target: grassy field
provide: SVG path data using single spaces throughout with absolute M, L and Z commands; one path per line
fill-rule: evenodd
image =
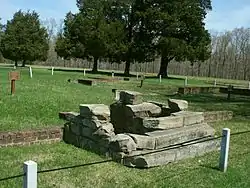
M 172 187 L 181 187 L 185 188 L 202 187 L 210 188 L 227 187 L 234 188 L 238 187 L 242 188 L 246 188 L 250 187 L 250 181 L 249 177 L 250 171 L 250 151 L 249 146 L 250 142 L 249 135 L 245 134 L 232 137 L 231 142 L 229 162 L 229 167 L 227 172 L 223 173 L 217 170 L 219 156 L 219 152 L 214 152 L 203 157 L 182 161 L 177 163 L 151 169 L 145 170 L 134 169 L 128 168 L 113 162 L 68 169 L 38 174 L 38 184 L 40 188 L 60 188 L 101 187 L 109 188 L 114 187 Z M 0 149 L 0 156 L 5 156 L 0 158 L 1 171 L 1 178 L 17 175 L 22 173 L 22 163 L 26 160 L 33 160 L 37 162 L 39 170 L 44 170 L 71 166 L 105 160 L 105 159 L 93 153 L 67 145 L 62 142 L 57 144 L 26 147 L 4 148 Z M 230 122 L 217 123 L 213 125 L 218 132 L 223 127 L 229 127 L 234 131 L 238 131 L 249 129 L 250 123 L 245 121 L 234 120 Z M 11 180 L 0 181 L 0 188 L 15 188 L 22 187 L 22 178 L 9 179 Z
M 112 88 L 134 90 L 142 92 L 145 96 L 145 100 L 155 100 L 164 102 L 176 91 L 178 86 L 183 86 L 184 82 L 183 79 L 178 79 L 164 80 L 160 84 L 158 79 L 146 79 L 143 88 L 138 88 L 139 82 L 134 78 L 129 82 L 122 81 L 118 82 L 101 83 L 96 86 L 91 87 L 67 82 L 68 79 L 74 79 L 83 78 L 83 73 L 65 72 L 56 71 L 53 77 L 48 69 L 33 69 L 33 78 L 29 79 L 28 68 L 20 69 L 21 73 L 21 80 L 16 82 L 16 94 L 11 97 L 9 89 L 8 73 L 11 69 L 1 68 L 0 73 L 1 77 L 0 82 L 1 87 L 0 100 L 0 131 L 8 131 L 40 128 L 53 126 L 57 125 L 62 126 L 63 122 L 58 119 L 58 111 L 78 111 L 78 107 L 80 103 L 97 103 L 112 104 L 114 97 L 111 91 Z M 61 188 L 96 187 L 200 187 L 228 187 L 233 188 L 237 187 L 246 188 L 250 187 L 250 150 L 249 146 L 250 142 L 250 134 L 232 136 L 230 149 L 229 168 L 227 173 L 222 173 L 217 170 L 219 155 L 218 151 L 204 156 L 164 166 L 146 170 L 133 169 L 125 167 L 113 162 L 68 169 L 44 173 L 39 174 L 39 187 L 44 188 L 56 187 Z M 0 148 L 0 188 L 15 188 L 22 187 L 22 177 L 2 181 L 3 178 L 20 174 L 22 173 L 22 163 L 27 160 L 33 160 L 37 162 L 39 170 L 43 170 L 71 166 L 105 160 L 106 159 L 95 154 L 63 143 L 48 145 L 35 145 L 28 147 Z M 201 95 L 174 96 L 173 98 L 181 98 L 187 100 L 190 105 L 190 109 L 202 111 L 207 110 L 234 110 L 235 116 L 233 120 L 211 124 L 217 130 L 217 135 L 221 134 L 221 129 L 225 127 L 230 128 L 233 133 L 243 131 L 250 130 L 250 97 L 245 97 L 233 96 L 231 101 L 226 101 L 226 95 L 220 95 L 205 94 Z M 194 78 L 188 81 L 190 85 L 205 85 L 207 80 L 203 78 Z M 92 75 L 88 74 L 87 77 L 108 77 L 101 75 Z
M 100 83 L 94 87 L 87 86 L 67 82 L 68 79 L 76 79 L 83 78 L 83 73 L 65 72 L 56 71 L 53 77 L 49 69 L 33 69 L 33 78 L 29 78 L 29 72 L 28 68 L 18 70 L 21 72 L 21 79 L 16 82 L 16 94 L 13 96 L 10 95 L 10 83 L 8 79 L 8 72 L 11 70 L 7 68 L 1 68 L 0 71 L 1 78 L 0 83 L 1 90 L 0 95 L 0 131 L 31 129 L 40 128 L 58 125 L 62 125 L 62 121 L 58 120 L 58 112 L 63 111 L 78 111 L 79 104 L 84 103 L 98 103 L 111 104 L 115 98 L 111 91 L 113 88 L 134 90 L 139 91 L 145 94 L 145 99 L 159 100 L 166 101 L 167 99 L 167 94 L 171 94 L 176 91 L 178 86 L 183 86 L 184 82 L 182 79 L 163 80 L 160 84 L 158 79 L 146 79 L 143 87 L 139 89 L 140 82 L 133 78 L 131 82 L 124 81 Z M 189 81 L 189 85 L 204 85 L 203 81 L 193 79 Z M 101 75 L 85 75 L 88 77 L 108 77 Z M 157 95 L 152 95 L 156 93 Z

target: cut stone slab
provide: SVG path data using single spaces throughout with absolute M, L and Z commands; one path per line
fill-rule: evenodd
M 153 150 L 155 147 L 155 138 L 149 136 L 134 134 L 128 133 L 129 136 L 132 137 L 136 144 L 136 148 L 139 149 L 149 149 Z
M 161 113 L 161 108 L 158 106 L 151 103 L 144 103 L 136 105 L 125 105 L 119 102 L 115 102 L 117 103 L 113 103 L 110 107 L 111 115 L 111 122 L 114 126 L 116 134 L 117 133 L 122 133 L 126 132 L 133 133 L 139 133 L 142 131 L 139 129 L 143 128 L 142 124 L 142 120 L 137 118 L 140 117 L 159 116 Z
M 75 135 L 80 136 L 81 134 L 81 127 L 77 124 L 70 122 L 69 125 L 70 131 Z
M 100 120 L 109 120 L 110 118 L 110 111 L 109 106 L 102 104 L 81 104 L 80 107 L 80 115 L 85 118 L 91 118 L 95 117 Z
M 59 119 L 64 119 L 62 120 L 70 121 L 77 116 L 81 115 L 80 114 L 76 112 L 59 112 Z
M 107 121 L 98 120 L 94 119 L 87 119 L 80 116 L 77 116 L 76 118 L 71 121 L 71 123 L 77 124 L 80 127 L 88 127 L 93 130 L 96 130 L 104 124 L 108 123 L 107 122 Z
M 110 123 L 106 123 L 104 124 L 98 128 L 98 130 L 92 135 L 96 135 L 100 137 L 105 137 L 105 138 L 114 136 L 115 135 L 114 130 L 114 128 L 112 124 Z
M 202 123 L 204 124 L 198 124 L 190 126 L 173 129 L 168 130 L 149 132 L 145 134 L 149 136 L 155 138 L 155 149 L 158 149 L 185 142 L 202 138 L 214 136 L 215 132 L 215 130 L 210 126 L 206 123 Z
M 184 100 L 170 99 L 168 99 L 168 104 L 172 112 L 178 112 L 184 110 L 186 110 L 188 107 L 188 102 Z
M 124 104 L 134 105 L 139 104 L 143 102 L 142 98 L 142 94 L 138 92 L 132 91 L 120 91 L 120 96 L 119 101 Z
M 153 151 L 149 150 L 141 151 L 135 151 L 128 155 L 123 156 L 123 160 L 121 160 L 123 164 L 123 165 L 131 167 L 142 168 L 147 168 L 159 166 L 185 159 L 191 158 L 204 155 L 205 154 L 214 151 L 219 150 L 220 145 L 220 141 L 218 140 L 212 140 L 204 142 L 203 142 L 177 148 L 172 148 L 168 150 L 159 150 Z
M 125 134 L 119 134 L 115 135 L 112 139 L 110 143 L 110 147 L 113 152 L 118 152 L 131 153 L 131 152 L 136 150 L 136 145 L 133 139 L 129 136 Z
M 90 86 L 97 85 L 97 82 L 95 80 L 89 79 L 79 79 L 77 80 L 79 84 L 88 85 Z
M 202 112 L 195 112 L 183 111 L 179 111 L 181 112 L 172 113 L 171 115 L 173 116 L 180 117 L 180 116 L 184 118 L 183 125 L 185 126 L 201 123 L 203 123 L 205 119 L 204 118 L 204 113 Z
M 120 94 L 121 90 L 116 90 L 115 93 L 115 100 L 118 101 L 120 100 Z
M 122 133 L 126 132 L 126 129 L 128 122 L 127 118 L 125 116 L 125 108 L 123 104 L 118 101 L 110 105 L 110 113 L 111 123 L 113 124 L 116 133 Z
M 150 101 L 148 102 L 156 105 L 160 107 L 161 108 L 161 112 L 160 116 L 170 116 L 171 114 L 171 110 L 169 106 L 168 105 L 168 104 L 163 103 L 154 101 Z
M 164 130 L 176 128 L 181 127 L 183 127 L 183 123 L 184 119 L 182 116 L 167 116 L 167 117 L 149 118 L 143 118 L 142 121 L 142 126 L 147 129 L 160 129 Z
M 126 105 L 125 108 L 125 116 L 128 117 L 156 117 L 160 115 L 161 113 L 161 107 L 158 106 L 154 104 L 145 102 L 140 104 L 134 105 Z

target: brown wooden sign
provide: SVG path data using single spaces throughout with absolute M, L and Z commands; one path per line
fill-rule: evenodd
M 19 80 L 20 78 L 20 73 L 16 71 L 12 71 L 10 72 L 9 73 L 9 80 Z

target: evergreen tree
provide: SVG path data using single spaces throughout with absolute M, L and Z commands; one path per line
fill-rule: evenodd
M 58 56 L 65 58 L 63 59 L 78 58 L 83 58 L 85 57 L 84 50 L 84 46 L 80 43 L 78 41 L 74 40 L 75 38 L 70 35 L 70 30 L 72 29 L 74 21 L 75 15 L 70 12 L 68 12 L 64 21 L 64 27 L 62 32 L 59 32 L 57 36 L 55 50 Z
M 45 61 L 47 58 L 47 54 L 49 49 L 49 45 L 48 34 L 45 28 L 41 26 L 39 19 L 39 15 L 35 12 L 23 12 L 20 10 L 14 14 L 13 19 L 7 22 L 6 27 L 2 36 L 0 49 L 5 59 L 9 59 L 14 61 L 16 66 L 17 66 L 18 61 L 22 61 L 22 66 L 25 66 L 25 63 L 28 61 L 32 62 L 38 60 Z
M 109 0 L 109 10 L 106 17 L 108 20 L 120 22 L 123 26 L 123 33 L 126 35 L 122 38 L 123 48 L 120 49 L 123 55 L 119 56 L 121 60 L 126 62 L 125 67 L 124 73 L 127 77 L 129 74 L 131 62 L 132 63 L 136 61 L 141 63 L 154 60 L 155 56 L 155 49 L 153 43 L 153 39 L 154 37 L 145 25 L 148 20 L 146 19 L 152 19 L 145 16 L 147 11 L 144 1 L 140 0 Z M 119 47 L 118 50 L 119 51 Z
M 147 7 L 146 16 L 151 18 L 147 23 L 147 27 L 154 33 L 155 39 L 155 46 L 158 52 L 161 57 L 161 65 L 160 70 L 158 76 L 161 75 L 164 77 L 168 77 L 167 70 L 168 65 L 171 60 L 181 61 L 188 60 L 192 62 L 197 61 L 204 61 L 209 58 L 211 53 L 209 47 L 211 42 L 209 33 L 205 28 L 204 20 L 206 15 L 207 11 L 212 9 L 210 0 L 177 0 L 173 1 L 167 0 L 150 0 L 144 5 Z
M 77 5 L 79 9 L 79 12 L 75 14 L 67 14 L 65 21 L 65 25 L 63 35 L 61 34 L 59 35 L 56 47 L 56 50 L 59 56 L 69 57 L 70 58 L 74 57 L 81 58 L 93 59 L 94 61 L 92 72 L 97 72 L 98 65 L 98 61 L 102 58 L 107 58 L 111 61 L 117 61 L 122 56 L 124 51 L 126 51 L 126 45 L 123 44 L 124 33 L 122 28 L 123 26 L 120 22 L 111 20 L 107 18 L 107 12 L 109 9 L 109 1 L 103 0 L 78 0 Z

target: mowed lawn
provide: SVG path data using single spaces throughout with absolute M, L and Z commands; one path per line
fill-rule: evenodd
M 180 161 L 176 163 L 150 169 L 136 169 L 128 168 L 114 162 L 110 162 L 74 168 L 66 169 L 38 174 L 38 187 L 43 188 L 68 188 L 95 187 L 100 188 L 125 187 L 143 187 L 141 188 L 162 187 L 190 188 L 197 187 L 216 188 L 221 187 L 234 188 L 238 187 L 243 188 L 250 188 L 250 151 L 249 147 L 250 141 L 250 134 L 241 134 L 243 135 L 232 136 L 230 150 L 228 171 L 225 174 L 217 170 L 219 158 L 219 152 L 214 152 L 201 157 Z M 64 143 L 59 143 L 50 145 L 35 145 L 28 147 L 0 148 L 0 170 L 1 178 L 22 174 L 22 165 L 25 160 L 35 160 L 38 164 L 38 170 L 43 170 L 66 167 L 107 160 L 106 159 L 88 151 L 71 146 Z M 249 121 L 234 120 L 229 122 L 220 122 L 213 125 L 219 133 L 223 127 L 229 127 L 235 132 L 249 129 L 250 125 Z M 17 188 L 22 187 L 22 177 L 0 181 L 0 188 Z
M 0 131 L 20 130 L 29 129 L 35 129 L 56 126 L 60 126 L 64 123 L 58 119 L 58 113 L 61 111 L 79 111 L 79 104 L 88 103 L 92 104 L 97 103 L 101 103 L 110 105 L 114 100 L 113 88 L 120 89 L 126 89 L 139 91 L 145 94 L 145 99 L 157 99 L 165 101 L 168 98 L 164 95 L 171 94 L 177 90 L 177 86 L 183 86 L 184 82 L 182 79 L 164 80 L 160 84 L 158 79 L 146 79 L 142 88 L 139 88 L 140 82 L 134 78 L 129 82 L 124 81 L 100 83 L 96 86 L 88 86 L 67 82 L 68 79 L 74 80 L 84 78 L 83 73 L 65 72 L 55 71 L 53 76 L 51 75 L 51 71 L 47 69 L 33 69 L 33 79 L 29 77 L 29 68 L 17 69 L 21 75 L 21 79 L 16 82 L 16 92 L 14 96 L 10 96 L 10 82 L 8 79 L 8 73 L 12 69 L 4 68 L 0 68 Z M 201 85 L 206 84 L 202 81 L 196 80 L 190 80 L 189 83 L 194 85 Z M 104 78 L 109 76 L 95 75 L 86 74 L 86 77 L 100 77 Z
M 140 82 L 134 78 L 129 82 L 124 81 L 116 82 L 101 83 L 96 86 L 86 86 L 67 82 L 68 79 L 74 79 L 83 78 L 83 73 L 62 72 L 56 71 L 52 77 L 51 71 L 44 69 L 33 69 L 33 79 L 29 78 L 28 68 L 21 70 L 21 80 L 16 82 L 16 92 L 15 96 L 10 96 L 8 76 L 9 69 L 1 68 L 0 71 L 1 78 L 0 109 L 0 131 L 9 131 L 31 129 L 35 129 L 53 126 L 63 126 L 63 121 L 58 120 L 58 111 L 78 111 L 78 107 L 80 103 L 98 103 L 111 104 L 114 100 L 114 96 L 111 91 L 112 88 L 133 90 L 143 92 L 145 100 L 165 101 L 170 97 L 188 100 L 191 110 L 203 111 L 208 110 L 233 110 L 235 114 L 234 120 L 219 122 L 211 124 L 217 130 L 217 135 L 221 135 L 221 129 L 225 127 L 230 128 L 232 133 L 250 130 L 250 97 L 233 96 L 231 101 L 226 101 L 226 95 L 216 94 L 177 96 L 170 96 L 176 91 L 178 86 L 183 86 L 184 82 L 182 79 L 163 80 L 160 84 L 158 79 L 146 79 L 142 88 L 139 88 Z M 188 187 L 241 187 L 246 188 L 250 187 L 250 133 L 231 137 L 229 163 L 229 167 L 227 173 L 220 172 L 215 168 L 218 166 L 219 152 L 214 152 L 201 157 L 181 161 L 176 164 L 171 164 L 160 167 L 144 170 L 128 168 L 114 162 L 79 167 L 50 172 L 42 173 L 38 175 L 38 187 L 45 188 L 55 187 L 62 188 L 99 187 Z M 35 145 L 27 147 L 0 148 L 0 188 L 15 188 L 22 187 L 22 177 L 2 181 L 1 179 L 8 177 L 17 175 L 22 173 L 22 165 L 25 160 L 33 160 L 37 162 L 39 170 L 44 170 L 72 166 L 106 160 L 107 159 L 88 151 L 71 146 L 62 142 L 57 144 L 45 145 Z M 194 78 L 188 81 L 190 85 L 206 85 L 206 79 Z M 92 75 L 88 74 L 87 77 L 108 77 L 100 75 Z

